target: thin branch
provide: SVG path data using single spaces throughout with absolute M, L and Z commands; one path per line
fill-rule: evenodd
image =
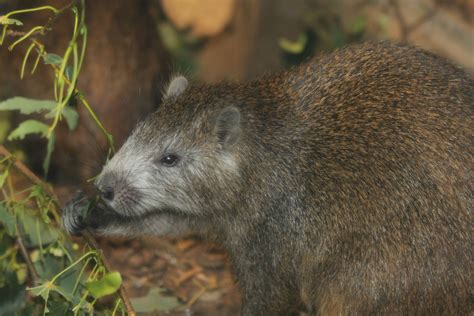
M 0 155 L 1 155 L 9 159 L 13 159 L 13 163 L 14 167 L 24 175 L 29 181 L 41 186 L 46 192 L 53 200 L 59 207 L 59 203 L 51 187 L 48 185 L 37 176 L 25 165 L 20 161 L 15 158 L 3 145 L 0 145 Z
M 41 186 L 47 193 L 55 204 L 58 209 L 61 209 L 59 202 L 54 192 L 49 185 L 48 185 L 38 177 L 25 165 L 20 161 L 15 159 L 13 165 L 16 169 L 32 182 L 37 185 Z M 135 316 L 136 314 L 131 304 L 130 300 L 123 284 L 120 287 L 118 292 L 121 299 L 124 304 L 126 311 L 128 315 Z M 94 238 L 89 231 L 83 231 L 82 235 L 85 241 L 90 248 L 95 250 L 101 252 L 97 242 Z M 3 145 L 0 145 L 0 155 L 14 160 L 14 157 Z M 110 265 L 103 255 L 101 257 L 102 263 L 107 270 L 110 271 Z M 22 243 L 20 238 L 18 243 L 21 249 L 22 247 Z M 37 273 L 36 276 L 37 279 Z
M 389 0 L 390 5 L 394 8 L 396 17 L 399 23 L 401 41 L 403 42 L 407 42 L 408 37 L 408 33 L 407 24 L 401 12 L 401 10 L 399 4 L 397 0 Z
M 17 243 L 19 247 L 23 257 L 26 263 L 33 280 L 33 283 L 35 286 L 38 285 L 39 279 L 39 277 L 35 267 L 24 245 L 23 241 L 21 237 L 21 234 L 18 234 L 17 239 Z
M 433 7 L 425 14 L 421 17 L 409 25 L 405 20 L 401 11 L 399 3 L 397 0 L 389 0 L 389 4 L 394 8 L 395 14 L 399 24 L 400 30 L 400 40 L 403 42 L 407 42 L 409 37 L 415 30 L 428 21 L 436 14 L 439 6 L 435 3 Z

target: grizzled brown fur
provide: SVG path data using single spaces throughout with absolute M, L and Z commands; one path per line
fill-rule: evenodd
M 196 165 L 167 188 L 167 194 L 179 196 L 183 204 L 164 207 L 126 221 L 108 217 L 102 225 L 106 234 L 108 225 L 144 233 L 148 226 L 140 222 L 140 217 L 146 217 L 148 222 L 159 212 L 171 226 L 175 223 L 180 230 L 202 233 L 218 240 L 229 251 L 243 294 L 243 315 L 287 315 L 299 309 L 306 309 L 311 315 L 370 314 L 442 314 L 459 315 L 473 312 L 473 281 L 472 212 L 474 208 L 473 147 L 474 105 L 474 80 L 464 72 L 440 58 L 418 49 L 397 44 L 379 43 L 348 47 L 285 72 L 247 83 L 189 87 L 166 101 L 159 110 L 138 127 L 129 140 L 138 155 L 147 156 L 135 148 L 159 148 L 166 137 L 179 138 L 181 155 L 197 152 Z M 230 106 L 239 112 L 237 140 L 228 147 L 221 147 L 214 128 L 222 110 Z M 235 164 L 235 170 L 226 171 L 219 163 L 223 151 Z M 167 182 L 167 175 L 163 172 L 160 178 Z

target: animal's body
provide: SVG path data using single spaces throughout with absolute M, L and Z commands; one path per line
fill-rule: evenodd
M 182 76 L 172 81 L 165 100 L 158 110 L 139 125 L 119 152 L 105 166 L 96 183 L 108 205 L 107 210 L 99 209 L 90 221 L 84 223 L 103 233 L 175 235 L 192 232 L 205 235 L 223 244 L 229 252 L 242 291 L 244 315 L 285 315 L 302 308 L 315 315 L 367 314 L 467 314 L 473 312 L 473 287 L 472 212 L 474 208 L 474 129 L 474 80 L 466 73 L 438 57 L 418 49 L 397 44 L 379 43 L 348 47 L 284 72 L 247 83 L 189 86 Z M 74 230 L 74 207 L 64 214 L 69 230 Z

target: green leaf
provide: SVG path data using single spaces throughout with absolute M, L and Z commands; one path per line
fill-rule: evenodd
M 46 302 L 49 296 L 49 292 L 55 287 L 54 284 L 48 281 L 48 282 L 39 286 L 34 287 L 30 288 L 26 288 L 35 296 L 41 296 Z
M 53 64 L 57 66 L 61 66 L 63 59 L 62 57 L 56 54 L 48 53 L 49 54 L 45 54 L 43 58 L 44 60 L 44 64 Z
M 285 38 L 280 39 L 279 42 L 279 46 L 285 51 L 292 54 L 298 54 L 302 53 L 306 46 L 308 41 L 307 35 L 304 33 L 300 35 L 296 41 L 291 41 Z
M 36 210 L 25 209 L 24 211 L 19 214 L 19 224 L 21 224 L 27 238 L 25 241 L 28 246 L 37 246 L 41 245 L 45 246 L 54 242 L 59 239 L 59 234 L 58 229 L 50 225 L 45 224 L 38 216 Z
M 26 115 L 34 113 L 39 113 L 47 111 L 46 118 L 53 118 L 56 114 L 55 110 L 57 106 L 56 102 L 52 100 L 42 100 L 32 99 L 21 97 L 14 97 L 1 102 L 0 103 L 0 110 L 10 111 L 17 110 L 21 113 Z M 79 115 L 74 107 L 65 107 L 63 110 L 62 115 L 65 119 L 68 126 L 70 130 L 74 130 L 77 126 Z
M 5 227 L 7 231 L 7 232 L 10 236 L 14 236 L 15 234 L 15 228 L 16 220 L 15 216 L 10 213 L 6 208 L 4 204 L 2 204 L 4 203 L 0 204 L 0 221 Z
M 132 298 L 131 301 L 132 305 L 136 312 L 141 313 L 149 313 L 159 311 L 170 311 L 182 305 L 181 304 L 176 297 L 168 296 L 163 296 L 164 289 L 155 287 L 155 288 L 150 289 L 149 293 L 146 296 L 137 298 Z
M 0 16 L 0 25 L 13 25 L 22 26 L 23 24 L 20 20 L 9 18 L 8 18 L 5 16 Z
M 72 311 L 71 312 L 71 308 L 70 303 L 59 300 L 50 300 L 48 303 L 49 314 L 53 316 L 58 315 L 66 316 L 67 315 L 74 315 Z
M 366 27 L 366 20 L 364 16 L 357 16 L 353 22 L 351 27 L 352 33 L 358 34 L 364 32 L 364 31 Z
M 39 253 L 39 261 L 34 262 L 34 266 L 37 271 L 39 276 L 41 280 L 50 280 L 63 270 L 64 270 L 64 259 L 55 257 L 48 253 L 44 253 L 43 259 L 41 259 L 41 253 Z
M 21 97 L 14 97 L 1 102 L 0 103 L 0 110 L 17 110 L 21 112 L 19 113 L 26 114 L 39 113 L 45 111 L 50 111 L 56 107 L 56 102 L 49 100 L 42 100 L 32 99 Z
M 47 137 L 49 126 L 41 122 L 36 120 L 31 119 L 29 120 L 23 121 L 19 126 L 10 133 L 7 139 L 10 141 L 17 139 L 22 140 L 25 136 L 29 134 L 33 134 L 37 133 L 44 137 Z
M 159 23 L 158 26 L 158 31 L 160 35 L 160 38 L 163 42 L 166 48 L 171 51 L 176 51 L 182 48 L 182 46 L 183 46 L 178 33 L 174 27 L 169 23 L 165 22 L 166 23 Z
M 26 300 L 27 300 L 24 286 L 18 283 L 17 278 L 15 273 L 11 271 L 2 271 L 2 275 L 6 278 L 5 282 L 5 286 L 0 288 L 0 315 L 19 315 L 21 311 L 25 306 Z
M 68 106 L 66 107 L 65 107 L 62 114 L 65 119 L 68 126 L 69 130 L 73 130 L 77 127 L 79 116 L 79 115 L 75 108 Z
M 43 299 L 45 303 L 44 314 L 49 312 L 48 306 L 48 302 L 50 291 L 54 289 L 55 285 L 51 283 L 49 281 L 44 284 L 36 287 L 31 288 L 27 287 L 27 291 L 28 290 L 35 296 L 41 296 Z
M 85 284 L 88 290 L 95 298 L 98 298 L 115 293 L 119 288 L 122 282 L 121 276 L 119 272 L 112 272 L 105 275 L 102 279 L 98 280 L 89 281 Z

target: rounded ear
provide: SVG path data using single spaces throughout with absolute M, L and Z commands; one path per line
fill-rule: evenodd
M 225 148 L 226 147 L 231 146 L 237 142 L 240 136 L 241 130 L 241 126 L 240 119 L 241 117 L 239 109 L 233 106 L 228 106 L 220 113 L 217 119 L 216 123 L 215 130 L 217 134 L 219 143 Z
M 188 86 L 189 84 L 187 79 L 183 76 L 176 76 L 170 83 L 168 87 L 164 96 L 165 99 L 169 98 L 173 98 L 178 96 L 184 92 Z

